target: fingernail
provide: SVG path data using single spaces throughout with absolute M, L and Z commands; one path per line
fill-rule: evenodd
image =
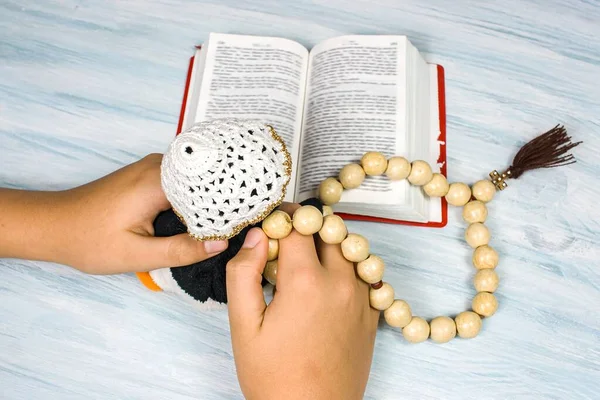
M 245 239 L 244 243 L 242 247 L 245 248 L 254 248 L 260 241 L 262 236 L 262 232 L 258 229 L 251 229 L 248 233 Z
M 207 253 L 216 253 L 221 252 L 227 248 L 228 242 L 226 241 L 208 241 L 203 245 L 205 245 L 205 249 Z

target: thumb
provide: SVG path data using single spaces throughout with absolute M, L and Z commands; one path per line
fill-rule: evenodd
M 139 244 L 131 243 L 130 248 L 136 249 L 135 259 L 134 262 L 139 265 L 139 270 L 152 270 L 160 268 L 184 266 L 203 261 L 220 253 L 228 247 L 228 241 L 200 241 L 195 239 L 186 233 L 183 233 L 168 237 L 149 237 L 136 235 Z
M 226 270 L 226 280 L 230 327 L 233 339 L 256 333 L 261 325 L 266 306 L 262 289 L 262 273 L 267 260 L 268 246 L 268 240 L 262 229 L 254 228 L 249 231 L 241 248 L 235 257 L 228 262 Z

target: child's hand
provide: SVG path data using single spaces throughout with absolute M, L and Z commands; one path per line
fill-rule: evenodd
M 261 286 L 261 276 L 267 257 L 268 240 L 261 230 L 255 229 L 249 232 L 244 246 L 227 267 L 227 290 L 233 350 L 241 388 L 247 399 L 359 399 L 363 396 L 370 370 L 379 312 L 369 306 L 368 285 L 356 277 L 353 264 L 343 258 L 339 245 L 327 245 L 319 241 L 316 246 L 312 237 L 304 237 L 294 231 L 291 235 L 280 241 L 280 247 L 277 276 L 277 289 L 273 301 L 266 307 Z
M 0 225 L 2 232 L 0 236 L 0 257 L 13 257 L 57 262 L 72 266 L 87 273 L 98 274 L 108 274 L 149 270 L 164 267 L 186 265 L 206 259 L 224 250 L 228 242 L 198 242 L 186 234 L 163 238 L 153 238 L 153 221 L 160 212 L 170 207 L 161 187 L 160 172 L 161 155 L 153 154 L 96 181 L 70 190 L 59 192 L 35 192 L 4 190 L 0 189 Z

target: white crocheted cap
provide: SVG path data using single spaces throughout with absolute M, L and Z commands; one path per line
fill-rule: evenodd
M 222 240 L 235 236 L 245 227 L 259 222 L 283 202 L 291 174 L 291 157 L 283 141 L 269 125 L 253 120 L 224 119 L 201 122 L 176 136 L 163 157 L 161 168 L 161 181 L 163 190 L 174 211 L 187 227 L 189 234 L 199 240 Z

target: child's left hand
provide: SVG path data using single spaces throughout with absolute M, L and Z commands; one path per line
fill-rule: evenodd
M 165 267 L 188 265 L 211 257 L 225 250 L 228 242 L 198 242 L 185 233 L 165 238 L 154 237 L 153 221 L 160 212 L 168 209 L 170 205 L 162 190 L 160 180 L 160 166 L 162 155 L 152 154 L 105 177 L 74 189 L 58 192 L 35 192 L 0 189 L 0 226 L 2 230 L 0 237 L 0 257 L 12 257 L 56 262 L 68 265 L 90 274 L 108 274 L 144 271 Z

